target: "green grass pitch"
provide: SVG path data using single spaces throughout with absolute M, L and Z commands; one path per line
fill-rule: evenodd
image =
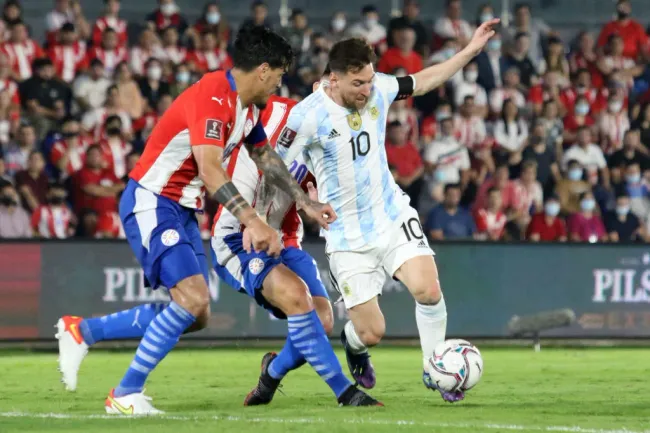
M 104 415 L 103 404 L 106 394 L 117 383 L 132 357 L 132 352 L 91 351 L 81 368 L 78 391 L 70 393 L 63 390 L 56 367 L 56 354 L 27 354 L 23 352 L 0 352 L 0 432 L 144 432 L 163 433 L 210 432 L 328 432 L 459 432 L 575 432 L 579 433 L 650 432 L 650 349 L 544 349 L 539 353 L 523 349 L 483 349 L 485 372 L 480 384 L 459 404 L 445 404 L 438 395 L 425 389 L 420 381 L 420 352 L 414 348 L 378 348 L 372 352 L 378 378 L 377 385 L 371 394 L 386 403 L 384 408 L 338 408 L 331 392 L 307 366 L 289 375 L 284 382 L 284 395 L 278 393 L 271 406 L 248 408 L 242 406 L 243 399 L 256 382 L 263 348 L 221 349 L 179 350 L 172 353 L 151 376 L 147 390 L 157 407 L 168 412 L 164 417 L 138 419 L 114 418 Z M 345 362 L 341 350 L 337 349 L 341 362 Z

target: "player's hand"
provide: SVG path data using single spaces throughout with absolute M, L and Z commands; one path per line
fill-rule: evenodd
M 306 204 L 301 208 L 305 213 L 308 217 L 316 221 L 323 228 L 327 230 L 329 229 L 329 224 L 333 222 L 338 218 L 333 208 L 329 204 L 325 203 L 321 203 L 315 200 L 310 200 L 310 202 Z M 311 197 L 311 191 L 310 194 Z
M 311 201 L 317 202 L 318 200 L 318 192 L 313 182 L 308 182 L 307 184 L 307 188 L 308 196 Z
M 474 56 L 478 55 L 482 50 L 487 43 L 490 38 L 495 35 L 496 31 L 494 29 L 495 26 L 500 23 L 500 19 L 496 18 L 491 20 L 487 21 L 479 26 L 476 30 L 472 38 L 468 44 L 466 48 L 472 52 Z
M 281 244 L 278 232 L 270 227 L 259 218 L 257 218 L 250 222 L 244 231 L 242 238 L 243 248 L 249 253 L 253 251 L 258 252 L 266 251 L 269 256 L 278 257 L 282 250 L 282 244 Z

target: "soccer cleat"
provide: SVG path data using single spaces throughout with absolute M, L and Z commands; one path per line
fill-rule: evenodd
M 374 387 L 376 383 L 376 378 L 374 368 L 370 360 L 370 356 L 367 351 L 362 353 L 356 354 L 351 352 L 347 343 L 347 340 L 344 329 L 341 333 L 341 341 L 344 345 L 348 366 L 352 376 L 356 380 L 355 384 L 360 386 L 366 389 L 370 389 Z
M 356 386 L 352 385 L 345 390 L 338 399 L 339 406 L 351 406 L 355 407 L 362 406 L 378 406 L 383 407 L 384 405 L 367 394 L 363 391 L 358 389 Z
M 271 363 L 277 356 L 277 354 L 271 351 L 263 356 L 261 364 L 261 372 L 257 386 L 247 395 L 244 401 L 245 406 L 265 405 L 270 403 L 279 387 L 281 380 L 279 379 L 274 379 L 268 372 L 268 368 Z
M 62 316 L 56 324 L 57 332 L 55 336 L 58 340 L 59 356 L 58 361 L 61 374 L 61 380 L 65 385 L 67 391 L 76 391 L 79 368 L 88 351 L 88 346 L 84 341 L 79 329 L 79 325 L 83 319 L 75 316 Z
M 439 388 L 433 381 L 428 373 L 424 372 L 423 373 L 422 379 L 425 386 L 429 389 L 440 392 L 441 395 L 444 401 L 451 403 L 460 401 L 464 399 L 464 395 L 463 391 L 459 390 L 454 392 L 445 391 Z
M 112 389 L 105 401 L 105 407 L 106 413 L 110 414 L 131 416 L 138 415 L 155 415 L 164 414 L 164 412 L 153 407 L 151 403 L 152 398 L 145 395 L 144 392 L 130 394 L 120 397 L 115 397 L 114 393 L 115 389 Z

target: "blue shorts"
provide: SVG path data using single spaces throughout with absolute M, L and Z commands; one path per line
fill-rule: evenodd
M 119 206 L 119 211 L 127 239 L 138 261 L 143 269 L 147 285 L 155 289 L 161 286 L 172 288 L 183 279 L 195 275 L 202 275 L 208 283 L 208 265 L 202 243 L 198 222 L 193 209 L 186 208 L 174 201 L 143 188 L 135 181 L 130 179 L 122 195 Z
M 322 283 L 316 262 L 309 254 L 302 250 L 294 247 L 285 248 L 277 259 L 264 252 L 258 253 L 254 252 L 248 253 L 243 248 L 241 233 L 226 235 L 223 239 L 212 239 L 211 253 L 215 270 L 219 278 L 235 289 L 255 299 L 259 305 L 270 311 L 278 318 L 286 318 L 286 315 L 266 301 L 261 292 L 264 280 L 271 270 L 279 264 L 283 264 L 303 280 L 309 289 L 311 296 L 317 296 L 329 298 L 327 291 Z

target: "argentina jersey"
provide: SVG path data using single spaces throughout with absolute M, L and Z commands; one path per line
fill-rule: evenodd
M 318 189 L 319 201 L 330 203 L 339 218 L 330 225 L 330 230 L 322 232 L 327 241 L 327 252 L 344 251 L 358 251 L 375 246 L 393 225 L 409 202 L 409 198 L 396 184 L 389 170 L 385 148 L 385 138 L 388 107 L 398 96 L 399 86 L 397 77 L 376 73 L 372 92 L 365 108 L 361 111 L 351 110 L 337 104 L 326 94 L 323 86 L 292 109 L 285 128 L 280 135 L 276 149 L 286 163 L 290 163 L 302 152 L 316 179 Z

